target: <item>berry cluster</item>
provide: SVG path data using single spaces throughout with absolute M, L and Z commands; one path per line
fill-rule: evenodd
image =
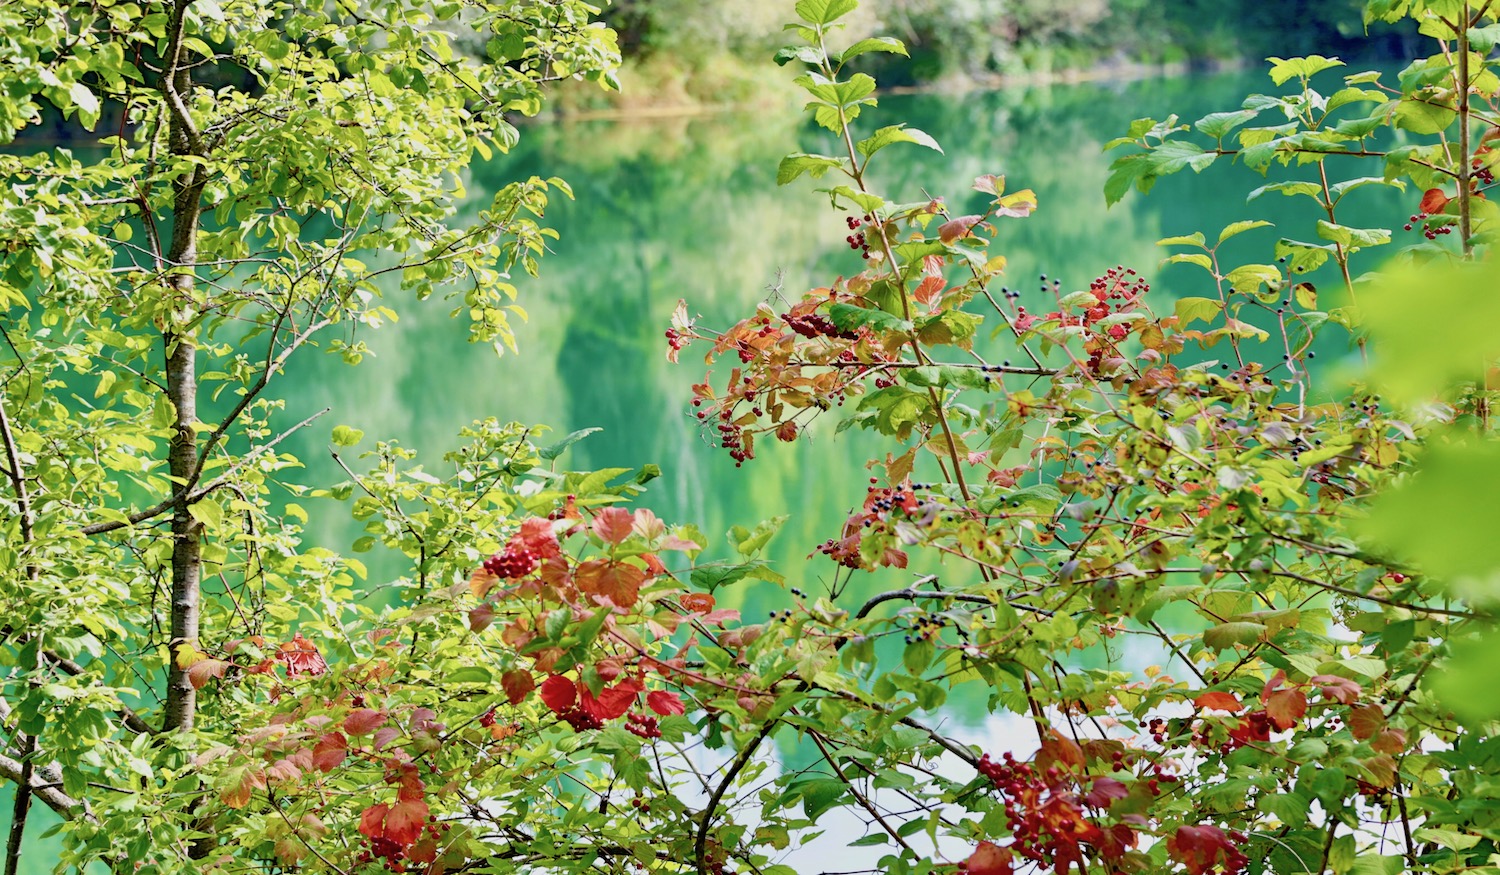
M 998 763 L 983 755 L 977 767 L 981 774 L 990 779 L 1004 797 L 1004 809 L 1014 842 L 1008 847 L 1013 853 L 1039 863 L 1057 863 L 1081 860 L 1079 842 L 1103 837 L 1102 830 L 1085 818 L 1077 798 L 1065 789 L 1064 779 L 1057 766 L 1050 766 L 1040 775 L 1029 764 L 1017 761 L 1008 751 Z
M 1425 238 L 1429 240 L 1435 240 L 1437 236 L 1450 234 L 1454 231 L 1452 224 L 1443 224 L 1439 225 L 1424 225 L 1422 231 Z M 1408 222 L 1402 227 L 1407 231 L 1412 231 L 1417 223 L 1423 222 L 1430 216 L 1425 211 L 1410 216 Z
M 673 352 L 679 352 L 690 342 L 692 338 L 682 332 L 675 329 L 667 329 L 664 334 L 668 341 L 670 347 Z
M 851 249 L 861 251 L 863 258 L 870 258 L 870 247 L 864 232 L 858 230 L 862 224 L 872 221 L 872 217 L 867 214 L 858 219 L 852 216 L 846 216 L 846 224 L 849 230 L 854 232 L 845 238 Z
M 793 331 L 802 336 L 811 339 L 815 339 L 819 337 L 833 337 L 845 339 L 854 339 L 858 336 L 852 332 L 840 330 L 829 320 L 820 314 L 813 313 L 804 315 L 783 314 L 782 318 Z
M 385 836 L 366 837 L 369 846 L 360 851 L 354 860 L 361 866 L 380 860 L 384 869 L 389 872 L 400 873 L 407 872 L 408 862 L 421 862 L 408 855 L 409 847 Z M 449 824 L 432 822 L 426 825 L 425 830 L 434 842 L 450 830 Z M 431 856 L 427 856 L 426 861 L 431 862 Z
M 1092 282 L 1089 290 L 1101 301 L 1112 299 L 1120 299 L 1131 300 L 1139 298 L 1149 292 L 1151 286 L 1138 276 L 1136 269 L 1127 269 L 1122 265 L 1117 265 Z
M 1477 157 L 1472 160 L 1473 171 L 1471 175 L 1472 179 L 1483 185 L 1492 185 L 1494 182 L 1494 175 L 1492 167 L 1485 163 L 1483 159 Z
M 626 730 L 644 739 L 656 739 L 661 737 L 658 720 L 653 716 L 637 712 L 631 712 L 626 715 Z
M 575 732 L 583 732 L 589 730 L 597 730 L 603 728 L 604 722 L 598 717 L 578 707 L 574 706 L 560 713 L 558 718 L 569 724 Z
M 524 577 L 534 571 L 537 565 L 537 556 L 529 549 L 512 544 L 503 551 L 493 555 L 483 563 L 484 570 L 501 578 L 516 579 Z

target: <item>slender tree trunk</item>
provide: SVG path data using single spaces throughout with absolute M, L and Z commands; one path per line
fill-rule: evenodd
M 184 496 L 174 508 L 172 522 L 173 551 L 171 563 L 170 648 L 164 730 L 191 730 L 194 723 L 196 696 L 186 670 L 178 667 L 178 651 L 185 644 L 196 644 L 199 632 L 201 557 L 201 533 Z M 195 328 L 183 326 L 180 315 L 163 334 L 168 395 L 175 408 L 174 432 L 169 449 L 169 469 L 175 488 L 192 480 L 197 473 L 198 453 L 196 404 L 197 398 Z M 174 309 L 186 308 L 194 289 L 197 246 L 205 174 L 199 166 L 178 184 L 173 206 L 172 240 L 168 255 L 169 285 L 174 294 Z M 190 72 L 182 67 L 181 60 L 186 11 L 192 0 L 175 0 L 162 86 L 170 114 L 169 147 L 174 155 L 202 154 L 202 143 L 188 110 L 192 85 Z

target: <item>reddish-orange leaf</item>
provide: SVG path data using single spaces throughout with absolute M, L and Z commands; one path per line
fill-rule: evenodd
M 312 751 L 312 762 L 317 769 L 325 773 L 330 772 L 341 764 L 346 757 L 348 744 L 347 739 L 341 732 L 330 732 L 321 737 L 315 745 Z
M 511 540 L 529 550 L 540 559 L 560 559 L 563 555 L 552 521 L 541 517 L 531 517 L 523 521 L 519 532 Z M 571 496 L 567 501 L 572 514 L 569 518 L 576 519 L 578 515 Z
M 350 736 L 359 736 L 368 734 L 374 731 L 386 722 L 387 716 L 385 712 L 366 708 L 362 708 L 350 712 L 343 722 L 343 728 Z
M 384 827 L 386 816 L 391 806 L 384 803 L 379 803 L 371 806 L 362 812 L 358 829 L 361 834 L 371 838 L 379 838 L 384 836 Z
M 945 286 L 944 276 L 939 275 L 925 277 L 912 294 L 922 304 L 929 305 L 936 299 Z
M 1245 863 L 1244 855 L 1235 848 L 1223 830 L 1211 825 L 1179 827 L 1174 834 L 1167 839 L 1168 854 L 1175 860 L 1183 864 L 1192 875 L 1205 875 L 1222 862 L 1225 871 L 1235 871 Z
M 1397 767 L 1395 760 L 1388 754 L 1380 754 L 1369 759 L 1361 761 L 1360 765 L 1369 773 L 1370 779 L 1368 783 L 1381 788 L 1390 788 L 1394 786 L 1396 777 Z
M 468 614 L 468 621 L 471 632 L 479 633 L 492 624 L 495 614 L 493 607 L 490 603 L 485 602 L 470 610 Z
M 1363 691 L 1362 686 L 1353 680 L 1332 675 L 1317 675 L 1310 679 L 1311 683 L 1319 685 L 1321 694 L 1325 699 L 1337 701 L 1343 704 L 1351 704 L 1356 701 Z
M 988 841 L 981 841 L 972 854 L 966 861 L 965 866 L 968 875 L 1012 875 L 1012 852 L 1007 848 L 1002 848 Z
M 966 215 L 951 220 L 940 225 L 938 231 L 941 242 L 948 243 L 970 235 L 974 226 L 984 219 L 978 215 Z
M 560 675 L 551 675 L 542 684 L 540 688 L 540 698 L 554 713 L 562 713 L 573 707 L 578 698 L 578 690 L 575 682 Z
M 1202 694 L 1195 698 L 1194 703 L 1199 710 L 1211 710 L 1226 711 L 1232 713 L 1238 713 L 1243 710 L 1244 704 L 1233 694 L 1221 691 L 1211 691 Z
M 385 818 L 385 837 L 403 846 L 413 844 L 420 836 L 429 816 L 429 806 L 424 800 L 416 799 L 397 802 L 391 807 Z
M 212 678 L 222 678 L 231 664 L 227 661 L 209 658 L 204 658 L 193 663 L 187 670 L 188 678 L 194 689 L 200 689 Z
M 1282 670 L 1278 669 L 1265 684 L 1262 691 L 1261 696 L 1264 701 L 1268 700 L 1271 694 L 1282 687 L 1286 680 L 1286 673 Z
M 1278 729 L 1283 730 L 1289 729 L 1298 723 L 1307 712 L 1308 702 L 1305 693 L 1299 689 L 1283 689 L 1272 693 L 1266 700 L 1266 712 Z
M 601 510 L 593 521 L 592 528 L 595 534 L 607 543 L 616 544 L 623 542 L 631 533 L 633 522 L 632 514 L 624 508 L 612 506 Z
M 488 571 L 482 565 L 475 568 L 471 573 L 469 583 L 472 594 L 477 598 L 483 599 L 499 580 L 498 576 Z
M 607 598 L 618 607 L 632 607 L 638 599 L 639 590 L 646 578 L 644 570 L 629 563 L 598 559 L 593 559 L 580 564 L 575 574 L 575 583 L 581 591 Z
M 1049 738 L 1042 743 L 1036 758 L 1037 769 L 1044 772 L 1051 765 L 1057 765 L 1065 771 L 1069 771 L 1080 768 L 1085 764 L 1082 748 L 1073 740 L 1052 729 Z
M 1375 704 L 1371 704 L 1351 709 L 1347 722 L 1353 736 L 1358 740 L 1366 740 L 1374 737 L 1385 725 L 1385 716 L 1382 708 Z
M 685 713 L 685 707 L 678 694 L 668 691 L 656 690 L 647 694 L 646 699 L 647 706 L 656 713 L 664 716 L 673 715 L 680 715 Z
M 1400 754 L 1407 748 L 1407 735 L 1402 729 L 1384 728 L 1379 732 L 1371 743 L 1374 750 L 1382 753 L 1393 754 Z
M 1425 191 L 1420 203 L 1420 210 L 1429 215 L 1435 215 L 1443 211 L 1451 199 L 1445 195 L 1441 189 L 1434 188 Z
M 603 688 L 597 698 L 586 687 L 580 686 L 577 691 L 580 709 L 601 720 L 608 720 L 617 718 L 625 714 L 635 702 L 643 686 L 638 680 L 628 679 L 610 687 Z
M 511 705 L 517 705 L 524 701 L 536 686 L 534 679 L 529 671 L 514 669 L 503 674 L 501 678 L 501 685 Z
M 679 602 L 683 609 L 691 613 L 705 613 L 712 611 L 716 602 L 714 596 L 706 593 L 688 593 L 679 597 Z

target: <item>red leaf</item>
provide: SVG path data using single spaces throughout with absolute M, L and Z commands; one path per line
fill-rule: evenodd
M 1085 802 L 1094 808 L 1107 809 L 1112 800 L 1124 798 L 1129 795 L 1129 789 L 1121 782 L 1112 778 L 1101 776 L 1095 778 L 1089 791 L 1084 798 Z
M 1425 191 L 1420 203 L 1421 212 L 1431 215 L 1435 215 L 1443 211 L 1451 199 L 1445 195 L 1441 189 L 1434 188 Z
M 517 669 L 503 673 L 501 680 L 501 684 L 510 704 L 514 706 L 519 704 L 526 699 L 536 686 L 534 679 L 529 671 Z
M 384 823 L 390 806 L 384 803 L 380 803 L 367 808 L 361 815 L 358 831 L 365 836 L 372 838 L 379 838 L 384 836 Z
M 540 699 L 555 713 L 562 713 L 572 708 L 578 699 L 578 692 L 576 683 L 560 675 L 551 675 L 542 684 L 540 688 Z
M 623 542 L 631 533 L 633 522 L 632 514 L 623 508 L 611 506 L 601 510 L 593 521 L 592 526 L 594 533 L 607 543 L 617 544 Z
M 385 818 L 385 838 L 404 846 L 413 844 L 420 836 L 429 816 L 429 807 L 425 801 L 419 799 L 398 802 L 391 807 Z
M 741 613 L 738 609 L 722 609 L 715 610 L 703 615 L 701 619 L 704 624 L 712 626 L 720 626 L 727 622 L 740 619 Z
M 948 243 L 970 235 L 973 227 L 984 218 L 979 215 L 966 215 L 951 220 L 940 225 L 938 231 L 941 242 Z
M 644 570 L 631 564 L 609 560 L 593 559 L 580 564 L 575 574 L 575 582 L 580 591 L 608 598 L 615 606 L 627 608 L 633 606 L 637 601 L 640 588 L 646 578 Z
M 1263 701 L 1267 701 L 1273 692 L 1281 688 L 1286 680 L 1286 673 L 1282 670 L 1278 669 L 1266 683 L 1263 688 L 1261 695 Z
M 1380 731 L 1372 742 L 1373 749 L 1381 753 L 1394 754 L 1401 754 L 1407 748 L 1407 735 L 1402 729 L 1386 728 Z
M 1244 709 L 1244 705 L 1237 696 L 1230 693 L 1219 691 L 1212 691 L 1200 695 L 1194 699 L 1195 706 L 1202 711 L 1208 709 L 1238 713 Z
M 1347 722 L 1353 736 L 1358 740 L 1366 740 L 1375 736 L 1385 725 L 1385 716 L 1383 710 L 1379 705 L 1373 704 L 1351 709 Z
M 1221 863 L 1225 872 L 1239 871 L 1246 861 L 1244 855 L 1237 850 L 1224 832 L 1216 826 L 1181 826 L 1167 840 L 1167 849 L 1170 856 L 1185 866 L 1192 875 L 1205 875 Z
M 686 593 L 679 598 L 679 602 L 683 609 L 691 613 L 706 613 L 713 610 L 715 603 L 714 596 L 704 593 Z
M 188 678 L 194 689 L 200 689 L 212 678 L 222 678 L 232 663 L 226 661 L 208 658 L 195 661 L 187 670 Z
M 945 287 L 944 277 L 939 275 L 925 277 L 912 294 L 920 303 L 926 305 L 931 304 Z
M 401 730 L 393 726 L 385 726 L 375 731 L 372 741 L 372 745 L 374 749 L 379 750 L 383 748 L 393 740 L 401 736 Z
M 680 715 L 685 713 L 685 706 L 678 695 L 669 691 L 655 690 L 646 695 L 646 704 L 650 709 L 660 715 L 666 716 L 671 715 Z
M 1334 700 L 1346 705 L 1355 702 L 1363 691 L 1360 684 L 1352 680 L 1332 675 L 1317 675 L 1310 678 L 1311 683 L 1319 685 L 1321 694 L 1325 699 Z
M 468 614 L 468 621 L 471 632 L 479 633 L 492 624 L 495 614 L 493 607 L 490 603 L 485 602 L 470 610 Z
M 623 716 L 635 702 L 644 685 L 638 681 L 631 679 L 601 690 L 597 699 L 585 686 L 578 687 L 579 708 L 600 720 L 609 720 Z
M 350 736 L 359 736 L 369 734 L 386 722 L 387 716 L 385 712 L 366 708 L 362 708 L 350 712 L 343 722 L 343 728 Z
M 1012 875 L 1012 852 L 1007 848 L 1002 848 L 988 841 L 981 841 L 972 854 L 966 861 L 965 868 L 968 875 Z
M 1080 768 L 1084 765 L 1084 757 L 1082 749 L 1077 742 L 1063 735 L 1058 730 L 1052 728 L 1050 738 L 1042 743 L 1036 757 L 1036 768 L 1044 773 L 1048 767 L 1055 764 L 1060 766 L 1065 772 Z
M 312 752 L 313 764 L 316 768 L 325 773 L 330 772 L 341 764 L 346 757 L 348 744 L 347 739 L 342 733 L 330 732 L 321 737 L 315 745 Z
M 330 669 L 314 643 L 306 639 L 300 632 L 295 634 L 292 640 L 279 646 L 275 657 L 286 664 L 288 678 L 294 678 L 304 674 L 315 676 L 326 674 Z
M 1279 730 L 1291 729 L 1307 713 L 1308 703 L 1305 693 L 1298 689 L 1283 689 L 1272 693 L 1266 701 L 1266 712 Z
M 532 517 L 523 521 L 519 532 L 511 538 L 511 543 L 519 545 L 530 551 L 542 560 L 562 558 L 562 551 L 552 521 L 541 517 Z

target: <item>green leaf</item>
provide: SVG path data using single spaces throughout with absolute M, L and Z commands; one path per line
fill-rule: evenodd
M 1236 267 L 1226 275 L 1226 279 L 1235 291 L 1244 294 L 1255 294 L 1263 285 L 1274 291 L 1280 288 L 1283 279 L 1280 270 L 1276 265 L 1262 264 L 1250 264 Z
M 1277 86 L 1282 85 L 1292 78 L 1307 79 L 1319 72 L 1339 66 L 1344 66 L 1344 62 L 1335 58 L 1331 59 L 1316 55 L 1287 59 L 1272 57 L 1267 59 L 1272 65 L 1269 75 Z
M 855 147 L 859 153 L 867 158 L 886 146 L 899 142 L 909 142 L 924 146 L 940 153 L 943 151 L 935 139 L 921 130 L 900 125 L 882 127 L 869 137 L 858 142 Z
M 1312 244 L 1286 239 L 1278 240 L 1275 249 L 1275 254 L 1278 258 L 1288 258 L 1291 272 L 1297 274 L 1309 272 L 1323 265 L 1335 251 L 1333 244 Z
M 753 530 L 748 530 L 741 526 L 733 526 L 728 535 L 730 544 L 742 557 L 751 558 L 765 546 L 789 518 L 789 515 L 780 515 L 758 523 Z
M 783 66 L 793 60 L 798 60 L 811 66 L 816 67 L 820 66 L 824 59 L 824 54 L 816 47 L 803 45 L 784 47 L 775 53 L 773 59 L 778 65 Z
M 1467 34 L 1471 50 L 1483 56 L 1489 55 L 1496 45 L 1500 43 L 1500 22 L 1483 27 L 1475 27 L 1467 29 Z
M 800 153 L 785 156 L 778 165 L 777 184 L 784 185 L 793 181 L 805 173 L 814 178 L 821 178 L 828 170 L 841 168 L 845 162 L 828 156 Z
M 600 427 L 590 427 L 573 431 L 561 440 L 549 446 L 538 451 L 539 458 L 544 461 L 553 461 L 562 455 L 569 447 L 592 434 L 603 431 Z
M 1177 300 L 1175 307 L 1175 312 L 1183 327 L 1196 320 L 1212 323 L 1219 315 L 1222 310 L 1221 302 L 1207 298 L 1197 297 L 1185 297 Z
M 1235 111 L 1213 113 L 1205 116 L 1194 123 L 1195 128 L 1205 135 L 1217 139 L 1221 139 L 1236 128 L 1257 117 L 1259 112 L 1255 110 L 1239 110 Z
M 1356 251 L 1361 248 L 1386 244 L 1391 241 L 1391 231 L 1384 229 L 1357 229 L 1331 223 L 1320 219 L 1318 223 L 1318 236 L 1323 239 L 1332 241 L 1341 245 L 1351 252 Z
M 1213 262 L 1209 255 L 1202 253 L 1179 253 L 1169 257 L 1163 261 L 1164 264 L 1180 263 L 1189 263 L 1197 265 L 1210 272 L 1213 273 Z
M 1273 223 L 1262 220 L 1248 220 L 1236 222 L 1226 227 L 1221 231 L 1216 245 L 1221 244 L 1227 239 L 1250 230 L 1265 227 L 1272 227 Z
M 841 331 L 852 331 L 861 327 L 869 327 L 877 331 L 910 331 L 912 327 L 910 323 L 892 314 L 879 310 L 865 308 L 843 302 L 832 304 L 828 309 L 828 319 Z
M 847 795 L 848 787 L 842 780 L 827 778 L 818 778 L 800 785 L 800 794 L 805 814 L 810 820 L 815 820 L 834 807 Z
M 1234 646 L 1249 647 L 1263 640 L 1267 632 L 1267 627 L 1259 623 L 1239 621 L 1218 624 L 1203 632 L 1204 644 L 1216 651 L 1222 651 Z
M 857 0 L 798 0 L 794 8 L 796 14 L 805 22 L 815 25 L 827 25 L 857 8 Z
M 906 46 L 900 40 L 888 37 L 873 37 L 860 40 L 843 51 L 838 58 L 838 63 L 846 63 L 853 58 L 869 52 L 882 52 L 898 54 L 909 57 Z
M 475 683 L 488 684 L 493 681 L 493 676 L 487 667 L 474 665 L 460 668 L 442 675 L 443 682 L 452 684 Z
M 363 431 L 344 425 L 339 425 L 332 430 L 332 440 L 336 446 L 345 447 L 354 446 L 362 440 L 364 435 Z
M 198 522 L 210 530 L 217 530 L 223 522 L 223 507 L 216 501 L 209 499 L 192 504 L 188 508 L 189 514 Z
M 1194 232 L 1193 234 L 1184 236 L 1178 236 L 1163 238 L 1157 241 L 1157 246 L 1187 245 L 1196 246 L 1200 248 L 1206 248 L 1206 239 L 1202 232 Z

